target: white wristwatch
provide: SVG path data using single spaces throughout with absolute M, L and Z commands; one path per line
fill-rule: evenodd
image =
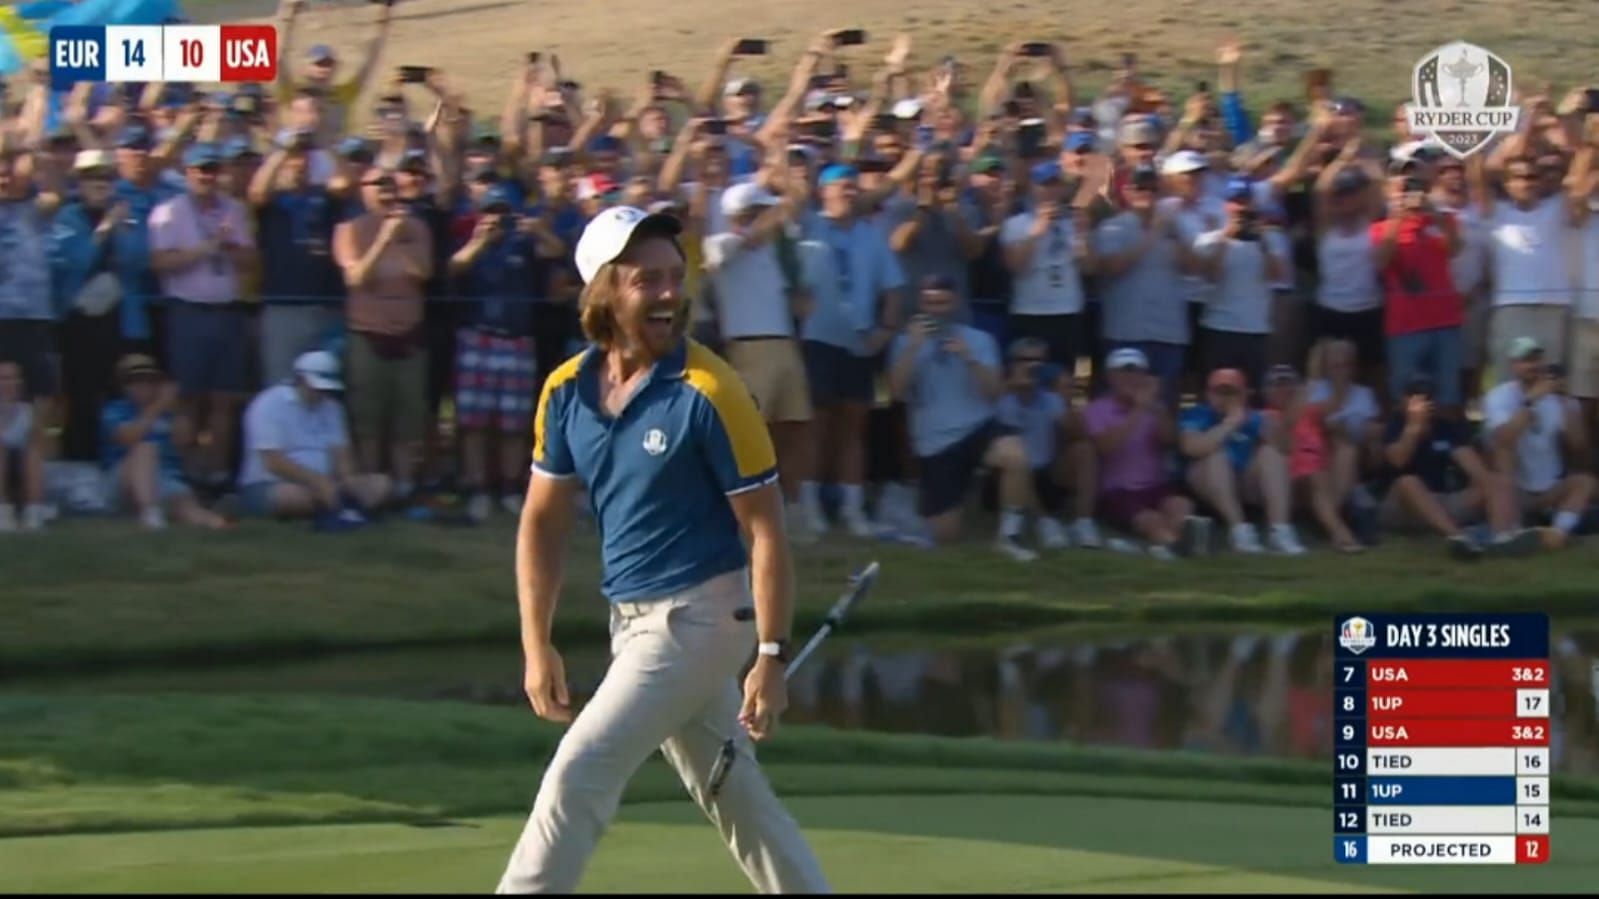
M 786 664 L 788 660 L 788 646 L 787 641 L 776 641 L 772 642 L 759 642 L 757 648 L 757 654 L 774 658 L 778 661 Z

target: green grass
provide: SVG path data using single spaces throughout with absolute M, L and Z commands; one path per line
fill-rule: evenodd
M 446 703 L 280 696 L 206 696 L 30 697 L 0 699 L 0 835 L 350 821 L 426 821 L 506 813 L 525 808 L 561 732 L 523 710 Z M 760 750 L 762 761 L 784 794 L 822 796 L 862 794 L 1008 794 L 1094 796 L 1321 807 L 1331 804 L 1331 767 L 1320 763 L 1077 747 L 1058 744 L 880 734 L 794 727 Z M 1599 782 L 1567 777 L 1554 780 L 1555 807 L 1563 817 L 1599 817 Z M 629 788 L 627 803 L 681 799 L 682 787 L 664 763 L 651 762 Z
M 0 543 L 8 627 L 0 629 L 0 675 L 48 669 L 278 657 L 332 649 L 490 641 L 515 646 L 515 604 L 511 565 L 513 534 L 508 523 L 476 531 L 399 523 L 335 539 L 290 526 L 254 523 L 225 534 L 139 533 L 123 522 L 67 522 L 49 534 Z M 935 552 L 839 540 L 800 551 L 800 628 L 816 626 L 852 572 L 874 557 L 884 564 L 879 584 L 849 624 L 852 634 L 915 633 L 962 637 L 1080 623 L 1238 621 L 1317 625 L 1342 610 L 1531 609 L 1574 614 L 1589 613 L 1599 558 L 1581 549 L 1530 559 L 1462 566 L 1446 559 L 1436 541 L 1396 541 L 1357 560 L 1325 553 L 1302 559 L 1218 557 L 1172 565 L 1117 554 L 1071 551 L 1025 566 L 1002 560 L 979 543 Z M 606 612 L 598 593 L 597 552 L 592 537 L 579 537 L 569 553 L 567 585 L 555 628 L 563 646 L 604 644 Z

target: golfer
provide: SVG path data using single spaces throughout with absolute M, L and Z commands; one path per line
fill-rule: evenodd
M 499 885 L 498 893 L 573 892 L 632 775 L 658 746 L 719 831 L 751 882 L 761 893 L 828 891 L 812 850 L 755 763 L 751 742 L 771 735 L 787 702 L 784 676 L 792 611 L 793 577 L 772 445 L 762 417 L 737 374 L 709 350 L 683 336 L 689 310 L 681 289 L 685 271 L 677 219 L 616 206 L 595 217 L 581 236 L 574 255 L 582 280 L 581 323 L 592 346 L 551 372 L 535 415 L 532 475 L 519 529 L 517 572 L 526 693 L 539 717 L 571 724 L 542 780 L 533 811 Z M 562 659 L 551 643 L 551 627 L 562 579 L 563 557 L 580 483 L 586 488 L 600 529 L 604 593 L 611 603 L 612 664 L 594 695 L 574 721 Z M 707 787 L 720 750 L 730 736 L 741 758 L 716 797 Z M 736 678 L 754 643 L 758 653 L 740 698 Z

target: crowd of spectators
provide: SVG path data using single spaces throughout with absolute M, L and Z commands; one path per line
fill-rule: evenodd
M 833 531 L 930 545 L 957 539 L 974 508 L 996 512 L 995 549 L 1022 562 L 1065 547 L 1125 549 L 1167 560 L 1214 551 L 1306 553 L 1301 527 L 1350 554 L 1407 527 L 1437 534 L 1459 558 L 1561 546 L 1582 527 L 1595 487 L 1591 441 L 1599 414 L 1598 113 L 1577 88 L 1561 102 L 1524 92 L 1521 130 L 1463 161 L 1410 134 L 1402 106 L 1382 138 L 1367 131 L 1368 109 L 1319 79 L 1304 98 L 1249 97 L 1238 45 L 1218 47 L 1216 89 L 1172 99 L 1145 81 L 1131 53 L 1098 98 L 1082 97 L 1062 47 L 1033 41 L 1006 47 L 985 77 L 958 59 L 913 68 L 911 37 L 899 34 L 877 66 L 848 29 L 816 35 L 775 94 L 735 69 L 745 57 L 775 50 L 764 41 L 728 40 L 696 92 L 670 71 L 653 71 L 632 101 L 573 82 L 555 54 L 530 54 L 516 72 L 500 115 L 472 108 L 446 72 L 384 63 L 391 7 L 374 5 L 375 37 L 356 66 L 326 44 L 304 48 L 306 3 L 286 0 L 280 12 L 280 82 L 213 91 L 180 84 L 88 85 L 54 96 L 41 70 L 10 92 L 0 165 L 0 530 L 37 529 L 82 507 L 127 513 L 148 526 L 226 527 L 238 515 L 311 519 L 329 531 L 360 527 L 379 514 L 431 515 L 447 489 L 473 523 L 520 510 L 535 403 L 546 376 L 583 344 L 573 249 L 587 220 L 620 203 L 683 221 L 690 331 L 742 374 L 771 426 L 796 541 Z M 49 469 L 62 461 L 96 468 L 100 499 L 51 496 Z

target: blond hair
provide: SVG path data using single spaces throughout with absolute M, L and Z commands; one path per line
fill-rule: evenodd
M 622 292 L 619 263 L 612 262 L 602 265 L 581 292 L 579 300 L 579 315 L 582 332 L 587 339 L 602 350 L 610 350 L 618 344 L 621 336 L 617 323 L 614 308 Z M 686 295 L 681 298 L 673 320 L 674 338 L 682 336 L 687 330 L 689 299 Z

